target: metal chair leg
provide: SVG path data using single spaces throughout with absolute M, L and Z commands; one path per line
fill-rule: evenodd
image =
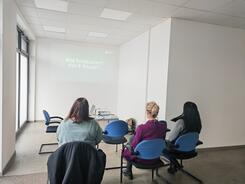
M 200 183 L 203 183 L 203 181 L 198 178 L 190 173 L 190 172 L 187 171 L 182 168 L 180 168 L 180 172 L 181 171 L 186 174 Z
M 160 177 L 158 176 L 160 176 L 158 172 L 158 168 L 156 168 L 156 176 Z
M 152 181 L 154 178 L 154 169 L 152 169 Z
M 126 166 L 123 166 L 122 165 L 115 167 L 110 167 L 104 169 L 106 170 L 119 169 L 126 168 Z M 124 144 L 122 144 L 122 149 L 123 151 Z M 121 152 L 121 156 L 122 158 L 122 154 Z
M 47 154 L 55 152 L 54 151 L 50 151 L 42 152 L 42 148 L 45 146 L 50 145 L 58 145 L 58 143 L 49 143 L 47 144 L 41 144 L 39 151 L 38 155 L 39 154 Z
M 121 162 L 120 175 L 120 183 L 122 183 L 122 176 L 123 162 L 123 157 L 121 152 Z

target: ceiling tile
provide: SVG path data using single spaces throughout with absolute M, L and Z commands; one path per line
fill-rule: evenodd
M 47 10 L 41 9 L 37 9 L 37 13 L 39 18 L 42 19 L 48 19 L 60 21 L 66 21 L 67 19 L 67 15 L 69 14 L 60 12 Z
M 118 10 L 126 11 L 130 12 L 131 10 L 131 6 L 132 6 L 131 4 L 132 0 L 108 0 L 108 1 L 105 6 L 107 8 Z
M 215 12 L 224 13 L 224 14 L 236 16 L 241 17 L 245 17 L 245 0 L 233 0 L 232 2 L 225 5 L 216 9 Z
M 41 24 L 41 23 L 40 19 L 36 17 L 26 16 L 25 18 L 27 22 L 27 23 L 32 24 L 42 25 Z
M 234 17 L 222 14 L 212 13 L 213 12 L 209 12 L 205 14 L 204 14 L 196 19 L 194 20 L 198 21 L 205 22 L 207 23 L 221 25 L 231 27 L 242 28 L 243 25 L 245 25 L 245 18 Z
M 171 17 L 171 16 L 178 8 L 178 7 L 171 5 L 166 5 L 168 4 L 154 2 L 143 0 L 135 0 L 131 2 L 131 8 L 132 12 L 137 14 L 150 16 L 163 17 Z
M 152 0 L 150 1 L 160 2 L 168 4 L 176 5 L 181 6 L 188 2 L 190 0 Z
M 46 30 L 45 34 L 45 37 L 50 38 L 61 39 L 65 39 L 65 34 L 59 33 L 48 32 Z
M 194 9 L 184 8 L 180 8 L 173 16 L 173 17 L 178 18 L 193 20 L 194 19 L 201 16 L 202 15 L 206 13 L 205 11 L 199 11 Z
M 146 16 L 135 14 L 134 14 L 128 18 L 127 21 L 127 22 L 132 23 L 138 24 L 149 25 L 153 25 L 151 26 L 158 24 L 163 21 L 167 19 L 165 18 L 163 18 L 151 16 Z
M 34 24 L 30 24 L 30 28 L 31 27 L 33 31 L 41 31 L 39 32 L 44 31 L 43 26 L 41 25 Z
M 32 7 L 23 6 L 19 6 L 20 10 L 24 16 L 38 17 L 37 13 L 37 9 Z
M 185 7 L 197 9 L 202 10 L 206 10 L 210 11 L 218 8 L 223 6 L 224 5 L 233 1 L 234 0 L 191 0 L 183 6 L 185 6 Z
M 89 25 L 93 25 L 99 27 L 111 27 L 111 28 L 115 27 L 119 27 L 121 24 L 121 22 L 119 21 L 112 20 L 100 18 L 95 17 L 91 17 L 79 15 L 68 15 L 68 24 L 71 25 L 85 25 L 83 24 Z
M 16 0 L 17 4 L 21 5 L 22 6 L 35 7 L 34 0 Z
M 69 2 L 72 2 L 85 4 L 99 7 L 105 7 L 106 3 L 107 5 L 108 0 L 69 0 Z
M 66 21 L 59 21 L 48 19 L 40 19 L 40 20 L 42 24 L 43 25 L 47 26 L 62 27 L 66 27 L 67 25 Z
M 72 14 L 76 14 L 85 15 L 93 17 L 99 17 L 99 16 L 103 10 L 103 8 L 102 7 L 98 7 L 85 4 L 81 3 L 75 3 L 71 2 L 70 4 L 69 2 L 68 9 L 68 13 Z
M 68 13 L 64 13 L 35 8 L 34 0 L 16 0 L 18 6 L 23 15 L 31 26 L 37 36 L 77 41 L 83 41 L 95 43 L 111 44 L 116 45 L 124 43 L 132 39 L 138 35 L 146 31 L 151 27 L 163 21 L 169 17 L 174 17 L 191 20 L 226 26 L 241 28 L 245 29 L 245 0 L 64 0 L 69 2 L 68 9 Z M 109 8 L 117 10 L 127 11 L 133 14 L 125 21 L 120 21 L 107 19 L 99 17 L 104 8 Z M 61 34 L 53 33 L 43 31 L 43 26 L 47 26 L 62 27 L 66 29 L 66 34 Z M 108 34 L 108 38 L 88 38 L 88 32 L 100 32 Z

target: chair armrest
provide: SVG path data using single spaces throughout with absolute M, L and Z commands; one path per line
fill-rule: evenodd
M 172 141 L 166 140 L 165 139 L 166 146 L 168 150 L 173 150 L 179 148 L 179 145 L 176 145 L 171 142 Z
M 199 139 L 196 145 L 197 146 L 202 145 L 204 143 L 201 141 Z
M 53 116 L 49 118 L 52 119 L 58 119 L 63 120 L 63 118 L 58 116 Z
M 60 124 L 62 122 L 58 121 L 51 121 L 47 124 Z
M 137 155 L 135 156 L 139 155 L 139 153 L 137 150 L 135 153 L 133 150 L 131 154 L 133 155 Z

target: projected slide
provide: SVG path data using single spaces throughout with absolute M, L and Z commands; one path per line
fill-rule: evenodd
M 117 54 L 114 49 L 108 48 L 110 49 L 99 47 L 83 46 L 71 44 L 70 45 L 66 44 L 52 44 L 50 47 L 47 60 L 49 66 L 48 71 L 51 78 L 49 79 L 56 81 L 82 82 L 91 83 L 111 83 L 117 75 L 116 71 L 117 67 Z

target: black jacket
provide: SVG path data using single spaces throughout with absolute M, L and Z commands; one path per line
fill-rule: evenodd
M 98 150 L 89 144 L 84 142 L 72 142 L 64 145 L 59 148 L 49 157 L 48 162 L 48 178 L 51 184 L 100 184 L 103 178 L 106 160 L 106 155 L 102 150 Z

